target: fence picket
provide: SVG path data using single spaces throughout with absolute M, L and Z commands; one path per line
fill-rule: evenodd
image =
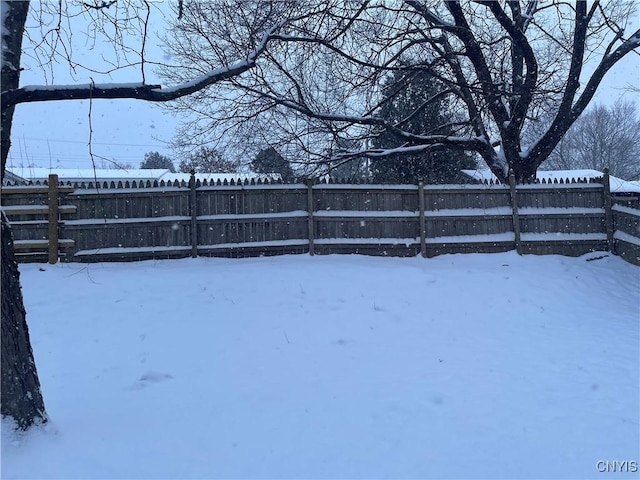
M 307 200 L 308 222 L 308 231 L 309 249 L 309 253 L 312 257 L 315 253 L 315 248 L 314 244 L 315 240 L 315 225 L 314 212 L 313 189 L 313 185 L 314 183 L 312 179 L 307 179 Z
M 605 224 L 607 239 L 607 251 L 612 252 L 614 245 L 614 219 L 612 211 L 612 205 L 610 187 L 610 177 L 608 168 L 605 168 L 603 172 L 603 197 L 605 212 Z

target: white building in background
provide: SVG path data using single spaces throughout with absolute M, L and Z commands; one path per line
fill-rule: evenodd
M 27 183 L 27 181 L 23 178 L 13 173 L 7 169 L 5 169 L 4 180 L 5 182 L 9 182 L 13 184 L 18 184 Z
M 202 182 L 206 180 L 208 183 L 220 181 L 221 182 L 234 180 L 235 181 L 241 180 L 242 182 L 255 180 L 268 181 L 277 181 L 281 179 L 281 175 L 278 173 L 269 173 L 265 174 L 249 172 L 250 173 L 196 173 L 195 175 L 196 179 Z M 190 178 L 190 173 L 173 173 L 169 172 L 161 178 L 166 182 L 169 181 L 174 182 L 176 179 L 179 183 L 183 181 L 188 182 Z
M 102 182 L 133 180 L 140 181 L 152 181 L 159 180 L 170 171 L 165 169 L 84 169 L 62 168 L 22 167 L 20 168 L 7 168 L 7 171 L 24 179 L 28 182 L 42 182 L 48 179 L 50 174 L 56 174 L 61 182 L 81 183 L 82 182 L 88 183 L 97 181 Z
M 577 169 L 575 170 L 537 170 L 536 177 L 540 180 L 552 181 L 556 180 L 560 182 L 561 178 L 565 183 L 567 181 L 599 178 L 604 175 L 601 171 L 590 169 Z M 610 189 L 612 193 L 640 193 L 640 181 L 626 181 L 614 176 L 610 176 Z M 498 178 L 487 168 L 474 170 L 462 170 L 462 173 L 468 177 L 471 181 L 482 183 L 491 181 L 496 182 Z
M 48 179 L 50 174 L 56 174 L 61 182 L 75 183 L 133 181 L 145 181 L 188 182 L 191 174 L 185 173 L 173 173 L 166 169 L 80 169 L 58 168 L 23 167 L 6 169 L 5 181 L 16 182 L 16 177 L 28 182 L 43 182 Z M 233 173 L 197 173 L 195 178 L 202 182 L 205 180 L 209 183 L 213 181 L 239 181 L 264 180 L 276 181 L 281 178 L 281 174 Z

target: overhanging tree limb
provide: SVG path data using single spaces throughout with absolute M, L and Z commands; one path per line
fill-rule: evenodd
M 197 92 L 214 84 L 238 76 L 254 67 L 259 56 L 264 52 L 271 36 L 281 27 L 277 25 L 265 33 L 257 47 L 244 59 L 225 67 L 218 68 L 190 81 L 171 87 L 162 89 L 160 85 L 148 85 L 141 83 L 85 84 L 81 85 L 39 86 L 27 86 L 11 90 L 3 91 L 1 99 L 3 109 L 22 103 L 65 100 L 100 99 L 136 99 L 154 102 L 164 102 L 176 99 Z

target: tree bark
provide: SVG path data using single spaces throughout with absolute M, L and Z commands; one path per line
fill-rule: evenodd
M 19 85 L 20 73 L 20 61 L 22 45 L 22 39 L 29 7 L 29 1 L 10 1 L 2 0 L 2 7 L 3 13 L 6 9 L 6 14 L 2 28 L 2 52 L 0 52 L 2 58 L 1 77 L 1 88 L 3 93 L 17 89 Z M 1 114 L 1 140 L 0 144 L 1 152 L 1 176 L 4 180 L 4 173 L 10 147 L 10 139 L 12 120 L 15 104 L 4 102 L 4 98 L 0 104 Z
M 39 381 L 32 351 L 20 283 L 20 276 L 14 250 L 12 234 L 6 216 L 2 215 L 1 282 L 2 280 L 1 327 L 2 350 L 1 357 L 1 415 L 13 417 L 19 429 L 26 429 L 35 423 L 44 423 L 47 419 Z
M 44 423 L 47 419 L 30 340 L 20 283 L 20 279 L 11 230 L 5 215 L 2 215 L 1 228 L 1 347 L 0 373 L 1 377 L 0 404 L 1 415 L 12 417 L 19 429 L 26 429 L 35 423 Z M 30 2 L 21 2 L 5 1 L 2 6 L 6 13 L 2 30 L 2 60 L 1 81 L 3 91 L 17 88 L 19 84 L 22 38 Z M 1 109 L 1 176 L 3 179 L 10 145 L 10 137 L 14 106 L 3 103 Z

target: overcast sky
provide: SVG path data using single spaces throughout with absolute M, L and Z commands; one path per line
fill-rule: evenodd
M 12 146 L 9 156 L 8 166 L 25 166 L 80 168 L 91 168 L 88 144 L 90 132 L 89 125 L 89 101 L 61 101 L 17 105 L 12 134 Z M 179 124 L 179 119 L 156 105 L 142 101 L 124 100 L 97 100 L 92 103 L 92 151 L 100 168 L 103 157 L 121 164 L 129 164 L 138 167 L 146 152 L 157 151 L 171 157 L 172 153 L 168 145 Z M 596 102 L 611 104 L 622 97 L 638 101 L 640 96 L 637 92 L 629 92 L 629 85 L 640 89 L 640 55 L 631 53 L 615 66 L 606 76 L 595 97 Z M 56 71 L 56 83 L 89 83 L 91 77 L 97 82 L 131 82 L 140 81 L 140 73 L 131 71 L 120 72 L 109 77 L 101 77 L 95 74 L 81 73 L 72 78 L 67 65 L 61 65 Z M 46 80 L 42 70 L 29 64 L 29 58 L 22 58 L 26 69 L 22 72 L 21 85 L 43 84 Z M 92 50 L 82 43 L 82 37 L 76 37 L 78 44 L 75 49 L 79 54 L 79 60 L 91 63 L 101 48 L 99 44 Z M 164 61 L 167 57 L 159 42 L 154 39 L 148 47 L 149 60 Z M 160 22 L 155 25 L 162 25 L 162 18 L 157 18 Z M 151 77 L 148 83 L 158 80 Z M 180 159 L 173 159 L 176 166 Z
M 98 168 L 103 161 L 110 166 L 109 160 L 138 167 L 146 152 L 155 151 L 171 156 L 172 152 L 168 146 L 179 123 L 177 118 L 155 104 L 138 100 L 95 100 L 91 106 L 91 130 L 89 125 L 89 100 L 75 101 L 38 102 L 18 105 L 15 112 L 12 134 L 12 144 L 8 166 L 34 165 L 44 167 L 92 168 L 88 144 L 91 131 L 91 146 Z M 62 63 L 54 71 L 56 84 L 90 83 L 91 79 L 98 83 L 129 82 L 141 82 L 141 75 L 139 68 L 120 71 L 107 76 L 80 70 L 72 76 L 68 64 Z M 111 55 L 113 49 L 110 44 L 98 41 L 95 45 L 84 35 L 85 23 L 80 18 L 73 39 L 75 61 L 88 67 L 104 68 L 104 62 L 99 58 L 103 55 Z M 152 62 L 164 62 L 168 58 L 158 37 L 166 27 L 164 15 L 172 15 L 164 3 L 154 3 L 161 9 L 151 8 L 151 25 L 155 27 L 146 46 L 146 59 Z M 50 73 L 35 65 L 29 55 L 23 55 L 22 62 L 24 69 L 21 75 L 21 86 L 50 83 Z M 152 66 L 145 68 L 147 83 L 162 83 L 155 74 Z

